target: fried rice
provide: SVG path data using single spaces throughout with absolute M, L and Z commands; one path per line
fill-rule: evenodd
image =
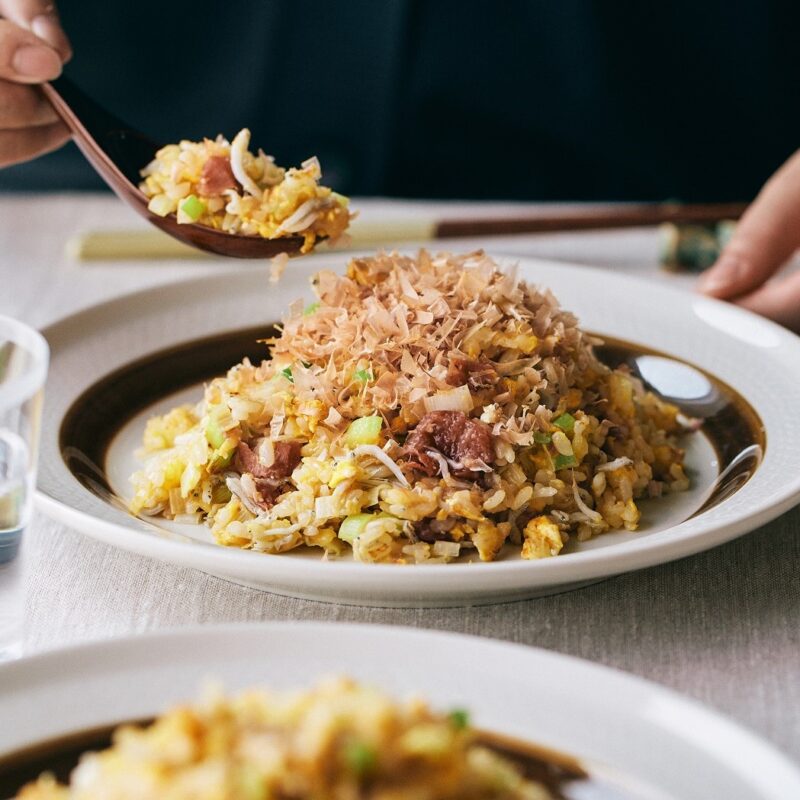
M 437 714 L 418 698 L 399 703 L 381 692 L 338 678 L 303 692 L 274 692 L 251 690 L 229 699 L 217 692 L 195 705 L 174 708 L 146 727 L 123 726 L 115 732 L 111 749 L 84 755 L 72 774 L 69 786 L 59 785 L 53 776 L 44 775 L 17 794 L 19 800 L 164 800 L 269 800 L 273 798 L 353 800 L 550 800 L 551 794 L 541 785 L 526 779 L 515 765 L 479 743 L 464 711 Z
M 249 151 L 250 131 L 243 128 L 230 143 L 222 136 L 200 142 L 183 141 L 165 146 L 157 152 L 154 160 L 142 170 L 141 190 L 149 200 L 148 209 L 159 216 L 176 214 L 178 223 L 197 223 L 235 234 L 253 235 L 271 239 L 290 236 L 301 236 L 305 239 L 301 252 L 309 252 L 320 238 L 336 241 L 347 229 L 351 217 L 347 198 L 320 184 L 321 168 L 317 158 L 310 158 L 299 168 L 285 169 L 276 165 L 273 157 L 260 150 L 255 155 Z
M 623 368 L 609 369 L 595 356 L 596 339 L 581 330 L 574 315 L 560 308 L 551 292 L 531 286 L 481 252 L 458 255 L 421 253 L 416 257 L 388 254 L 350 260 L 345 275 L 323 270 L 312 279 L 317 302 L 293 305 L 278 337 L 269 341 L 271 358 L 255 364 L 245 360 L 207 386 L 202 401 L 150 420 L 144 433 L 143 468 L 133 475 L 132 512 L 209 525 L 218 544 L 276 554 L 304 546 L 320 549 L 327 558 L 350 554 L 361 562 L 434 563 L 476 557 L 487 562 L 514 550 L 527 560 L 556 556 L 571 539 L 583 541 L 611 530 L 636 531 L 641 515 L 638 500 L 688 488 L 679 438 L 688 423 L 677 408 L 645 390 L 639 380 Z

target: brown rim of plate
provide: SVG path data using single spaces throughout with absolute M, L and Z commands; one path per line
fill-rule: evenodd
M 50 773 L 63 783 L 77 764 L 83 753 L 107 749 L 111 745 L 113 732 L 122 725 L 146 726 L 152 722 L 152 717 L 121 723 L 94 727 L 68 733 L 31 744 L 23 748 L 0 755 L 0 797 L 14 797 L 28 783 L 34 781 L 44 772 Z M 478 742 L 514 762 L 526 778 L 544 784 L 556 800 L 566 800 L 565 790 L 571 784 L 578 783 L 599 793 L 605 786 L 604 778 L 593 775 L 590 767 L 585 768 L 573 756 L 502 734 L 477 730 Z M 609 796 L 609 800 L 636 800 L 635 794 L 619 794 L 622 788 L 614 782 L 614 794 Z

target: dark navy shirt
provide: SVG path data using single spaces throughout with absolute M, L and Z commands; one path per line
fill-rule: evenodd
M 800 3 L 771 1 L 675 0 L 661 4 L 630 0 L 436 0 L 262 1 L 61 0 L 59 7 L 76 53 L 66 72 L 82 88 L 127 121 L 164 143 L 222 132 L 230 138 L 243 126 L 251 127 L 254 147 L 261 146 L 285 166 L 318 154 L 328 183 L 344 193 L 453 198 L 747 200 L 800 143 L 800 62 L 797 45 Z M 99 188 L 99 181 L 72 145 L 55 154 L 0 172 L 0 190 Z

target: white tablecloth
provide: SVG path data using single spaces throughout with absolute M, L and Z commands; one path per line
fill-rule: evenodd
M 800 509 L 796 509 L 750 535 L 699 556 L 619 577 L 568 594 L 505 605 L 455 609 L 393 610 L 338 606 L 290 599 L 246 589 L 206 575 L 141 558 L 101 544 L 37 514 L 27 534 L 26 578 L 28 593 L 25 645 L 29 653 L 82 641 L 143 632 L 154 628 L 232 621 L 315 619 L 389 623 L 459 631 L 545 647 L 618 667 L 659 682 L 702 701 L 759 732 L 796 759 L 800 759 Z M 73 311 L 134 289 L 230 268 L 228 261 L 73 264 L 63 253 L 66 238 L 82 229 L 135 227 L 144 224 L 111 196 L 62 195 L 46 197 L 0 197 L 0 311 L 39 327 Z M 489 251 L 540 256 L 595 265 L 690 286 L 692 278 L 664 273 L 657 268 L 657 234 L 652 229 L 611 232 L 512 237 L 481 242 Z M 378 201 L 355 202 L 370 218 L 415 216 L 426 211 L 469 215 L 485 210 L 486 206 Z M 449 246 L 463 248 L 477 243 L 452 241 Z M 492 206 L 500 214 L 512 207 Z

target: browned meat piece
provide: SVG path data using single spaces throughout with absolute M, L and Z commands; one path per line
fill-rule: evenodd
M 296 440 L 274 442 L 274 461 L 269 467 L 265 467 L 259 460 L 255 452 L 245 442 L 240 442 L 237 449 L 236 464 L 240 472 L 249 472 L 255 479 L 268 482 L 279 483 L 289 476 L 300 462 L 303 443 Z
M 255 477 L 264 477 L 269 470 L 269 468 L 263 466 L 254 451 L 245 442 L 240 442 L 237 449 L 234 465 L 240 473 L 248 472 Z
M 434 411 L 425 415 L 409 435 L 403 449 L 408 465 L 430 476 L 436 475 L 439 470 L 439 463 L 426 451 L 435 450 L 457 465 L 450 470 L 457 477 L 475 479 L 481 474 L 476 468 L 493 463 L 495 457 L 490 428 L 479 420 L 469 418 L 461 411 Z
M 228 159 L 222 156 L 211 156 L 205 163 L 201 172 L 198 188 L 199 192 L 204 196 L 218 195 L 228 189 L 236 189 L 239 185 L 234 176 Z
M 453 541 L 450 531 L 455 524 L 455 519 L 436 520 L 429 518 L 425 518 L 415 523 L 413 527 L 413 539 L 431 544 L 437 541 Z
M 276 502 L 278 498 L 289 486 L 284 482 L 276 483 L 266 480 L 256 479 L 255 484 L 258 495 L 254 500 L 257 504 L 266 510 L 270 509 Z
M 402 459 L 403 457 L 407 466 L 431 477 L 435 475 L 439 472 L 440 467 L 437 461 L 433 458 L 422 448 L 417 449 L 416 447 L 409 448 L 407 444 L 403 449 Z
M 468 382 L 469 374 L 468 365 L 470 361 L 464 358 L 454 358 L 449 362 L 446 378 L 446 382 L 450 385 L 455 387 L 463 385 Z
M 274 505 L 276 500 L 287 488 L 286 481 L 300 462 L 303 443 L 296 440 L 274 442 L 274 460 L 271 466 L 265 467 L 259 460 L 257 455 L 250 446 L 243 442 L 239 443 L 234 466 L 242 473 L 249 473 L 253 476 L 258 495 L 254 500 L 259 505 L 265 508 L 269 508 Z
M 470 389 L 474 391 L 481 389 L 493 387 L 499 380 L 499 376 L 494 366 L 489 360 L 484 358 L 477 360 L 455 357 L 449 363 L 446 381 L 450 386 L 459 386 L 467 384 Z
M 269 468 L 277 471 L 281 476 L 286 477 L 290 476 L 301 460 L 301 450 L 303 446 L 303 442 L 296 440 L 277 441 L 274 446 L 275 452 L 274 464 Z

